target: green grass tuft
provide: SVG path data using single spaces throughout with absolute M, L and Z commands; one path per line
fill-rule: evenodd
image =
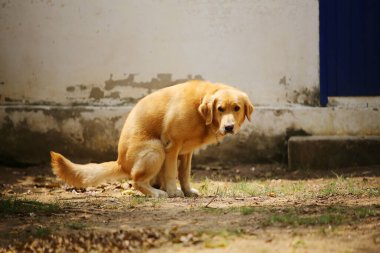
M 82 230 L 86 228 L 87 227 L 89 226 L 84 222 L 76 221 L 75 222 L 71 222 L 66 225 L 69 229 L 78 230 Z
M 253 213 L 257 210 L 253 207 L 249 207 L 243 206 L 244 207 L 240 207 L 240 213 L 244 215 L 248 215 Z
M 260 221 L 263 226 L 278 225 L 294 226 L 335 225 L 347 224 L 354 222 L 358 222 L 369 217 L 376 217 L 380 215 L 380 206 L 376 205 L 370 206 L 353 207 L 347 206 L 333 206 L 318 208 L 313 210 L 308 207 L 292 207 L 276 209 L 272 209 L 267 207 L 250 206 L 246 206 L 222 208 L 209 208 L 202 207 L 200 210 L 217 215 L 222 215 L 230 213 L 239 213 L 243 215 L 249 215 L 254 214 L 258 221 Z
M 344 223 L 348 223 L 352 222 L 359 221 L 365 218 L 378 216 L 380 213 L 378 206 L 374 205 L 376 206 L 360 207 L 334 206 L 319 210 L 317 214 L 305 214 L 301 208 L 298 209 L 294 208 L 285 209 L 280 213 L 271 214 L 266 217 L 263 222 L 263 225 L 269 225 L 278 224 L 295 226 L 302 225 L 340 225 Z
M 150 201 L 151 199 L 151 198 L 144 196 L 140 196 L 136 195 L 138 196 L 131 196 L 129 199 L 129 200 L 128 204 L 129 208 L 134 208 L 140 205 Z
M 215 181 L 206 178 L 203 182 L 195 183 L 195 187 L 200 190 L 201 195 L 206 196 L 212 196 L 216 195 L 220 197 L 265 197 L 269 196 L 273 197 L 284 197 L 291 196 L 300 199 L 313 199 L 317 197 L 344 196 L 360 196 L 376 197 L 380 196 L 380 187 L 360 178 L 346 178 L 337 175 L 336 178 L 323 180 L 320 184 L 313 181 L 296 181 L 296 182 L 289 180 L 251 180 L 237 182 Z
M 3 217 L 7 215 L 23 215 L 32 213 L 37 214 L 47 214 L 59 212 L 62 209 L 58 203 L 45 203 L 34 200 L 21 199 L 13 198 L 0 198 L 0 217 Z
M 295 226 L 304 225 L 327 225 L 325 224 L 334 225 L 338 225 L 342 224 L 343 219 L 342 215 L 327 214 L 323 214 L 319 215 L 309 216 L 294 214 L 275 214 L 266 219 L 267 220 L 263 223 L 266 225 L 272 225 L 276 223 L 279 224 Z
M 34 230 L 33 235 L 36 237 L 45 237 L 49 236 L 52 232 L 50 228 L 44 227 L 39 227 Z

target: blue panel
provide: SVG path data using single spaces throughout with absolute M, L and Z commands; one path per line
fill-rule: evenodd
M 334 46 L 335 55 L 337 64 L 336 71 L 337 78 L 336 79 L 336 88 L 333 93 L 328 95 L 337 95 L 345 93 L 346 90 L 351 90 L 351 80 L 350 76 L 351 70 L 351 53 L 350 55 L 351 47 L 351 1 L 343 0 L 345 1 L 338 1 L 337 11 L 336 16 L 336 33 L 332 36 L 336 36 Z
M 366 89 L 368 89 L 371 94 L 376 95 L 380 95 L 380 1 L 376 0 L 368 1 L 366 8 L 367 12 L 367 17 L 365 26 L 368 29 L 365 35 L 366 36 L 365 41 L 367 46 L 366 48 L 366 52 L 367 60 L 366 58 L 367 68 L 367 75 Z
M 365 54 L 366 48 L 365 41 L 362 36 L 366 29 L 364 20 L 365 18 L 365 1 L 360 1 L 355 4 L 355 8 L 352 9 L 352 20 L 356 21 L 352 23 L 351 28 L 352 32 L 350 37 L 351 45 L 351 60 L 352 68 L 351 79 L 353 84 L 359 84 L 364 85 L 366 81 L 366 58 Z M 342 90 L 341 94 L 351 95 L 358 94 L 358 89 L 361 87 L 355 87 L 355 85 L 351 85 L 350 89 Z
M 328 10 L 326 1 L 321 0 L 319 4 L 320 22 L 320 41 L 319 45 L 320 51 L 320 104 L 324 106 L 328 103 L 327 98 L 328 94 L 327 90 L 328 86 L 327 80 L 328 82 L 327 73 L 327 52 L 326 54 L 327 46 L 326 48 L 327 40 L 326 36 L 327 30 L 327 10 Z
M 320 71 L 321 93 L 321 104 L 326 105 L 328 96 L 371 96 L 380 95 L 380 0 L 320 0 Z

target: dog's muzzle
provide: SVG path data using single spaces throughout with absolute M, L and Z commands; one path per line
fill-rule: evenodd
M 234 133 L 234 125 L 230 124 L 232 125 L 227 125 L 224 127 L 225 133 L 229 133 L 232 134 Z

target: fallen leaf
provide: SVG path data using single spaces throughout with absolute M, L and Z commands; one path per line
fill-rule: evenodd
M 376 235 L 376 237 L 375 235 L 373 239 L 375 244 L 380 244 L 380 235 Z
M 273 239 L 274 238 L 270 237 L 266 239 L 265 242 L 269 243 L 273 241 Z
M 224 238 L 219 236 L 215 236 L 215 237 L 209 239 L 205 241 L 204 246 L 207 248 L 224 248 L 228 246 L 228 242 L 227 239 Z
M 136 195 L 136 192 L 130 189 L 128 189 L 123 191 L 122 190 L 121 195 L 134 196 Z

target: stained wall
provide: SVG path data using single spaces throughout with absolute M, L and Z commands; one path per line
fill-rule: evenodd
M 347 101 L 335 100 L 333 107 L 319 108 L 319 19 L 317 0 L 176 1 L 166 0 L 157 1 L 91 0 L 55 0 L 0 0 L 0 111 L 0 163 L 32 164 L 49 161 L 49 150 L 59 151 L 76 161 L 101 161 L 115 159 L 118 138 L 122 125 L 130 110 L 139 99 L 156 90 L 192 79 L 202 79 L 234 85 L 247 93 L 255 105 L 252 123 L 246 124 L 241 134 L 225 141 L 218 146 L 212 146 L 198 151 L 194 161 L 202 163 L 281 162 L 286 161 L 286 151 L 287 139 L 293 135 L 379 135 L 380 117 L 377 98 L 372 106 L 346 107 Z

